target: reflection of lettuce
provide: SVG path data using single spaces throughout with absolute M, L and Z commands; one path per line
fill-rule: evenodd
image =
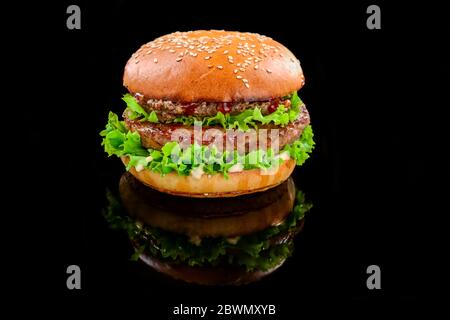
M 295 232 L 298 223 L 311 208 L 312 204 L 306 203 L 302 192 L 298 191 L 296 197 L 296 203 L 292 212 L 282 224 L 268 228 L 254 234 L 243 236 L 234 244 L 229 243 L 223 238 L 203 238 L 200 245 L 196 245 L 190 242 L 187 236 L 143 225 L 133 220 L 124 213 L 119 200 L 114 197 L 111 192 L 107 193 L 108 206 L 104 212 L 104 216 L 112 228 L 126 231 L 130 239 L 136 246 L 136 252 L 133 256 L 136 260 L 142 252 L 148 253 L 166 261 L 181 262 L 194 266 L 216 265 L 222 263 L 245 266 L 247 270 L 268 270 L 274 267 L 291 254 L 293 248 L 292 241 L 277 245 L 271 245 L 270 238 L 288 232 Z
M 226 151 L 221 153 L 217 149 L 206 146 L 201 146 L 194 144 L 183 150 L 177 142 L 169 142 L 164 145 L 161 150 L 144 149 L 141 144 L 139 133 L 128 131 L 125 126 L 123 121 L 119 121 L 118 116 L 110 111 L 108 122 L 104 130 L 100 134 L 103 138 L 102 144 L 109 156 L 113 155 L 120 156 L 129 156 L 130 160 L 126 169 L 140 165 L 144 168 L 151 170 L 158 173 L 165 174 L 175 171 L 180 175 L 189 175 L 192 169 L 201 166 L 203 171 L 207 174 L 223 173 L 226 178 L 230 167 L 237 163 L 242 163 L 244 170 L 255 169 L 255 168 L 266 169 L 278 164 L 282 161 L 271 149 L 265 150 L 255 150 L 243 155 L 239 155 L 237 151 L 232 152 Z M 293 143 L 284 147 L 282 151 L 288 151 L 291 158 L 296 161 L 297 165 L 301 165 L 308 157 L 314 146 L 312 127 L 310 125 L 305 128 L 303 133 L 300 138 Z
M 219 112 L 214 116 L 201 118 L 197 118 L 193 116 L 180 116 L 172 121 L 176 123 L 182 123 L 186 125 L 194 125 L 195 122 L 201 122 L 203 126 L 216 125 L 220 125 L 226 129 L 238 129 L 244 131 L 249 129 L 250 127 L 257 128 L 258 124 L 267 124 L 272 123 L 276 125 L 284 126 L 298 118 L 300 112 L 300 108 L 303 104 L 295 91 L 289 98 L 291 101 L 291 106 L 289 109 L 280 103 L 275 111 L 267 115 L 262 115 L 260 108 L 249 109 L 235 115 L 225 114 Z M 129 113 L 129 117 L 132 119 L 141 118 L 143 121 L 158 122 L 157 114 L 153 111 L 150 115 L 140 106 L 132 95 L 127 94 L 122 98 L 126 102 Z

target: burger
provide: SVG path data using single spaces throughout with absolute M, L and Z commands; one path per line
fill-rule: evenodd
M 119 186 L 119 198 L 108 192 L 108 204 L 105 215 L 112 228 L 126 230 L 135 250 L 134 259 L 140 259 L 158 271 L 179 280 L 206 285 L 237 285 L 259 280 L 280 267 L 293 250 L 293 239 L 303 226 L 305 213 L 311 208 L 311 204 L 306 203 L 302 192 L 296 190 L 292 178 L 267 191 L 222 199 L 218 198 L 203 198 L 181 197 L 159 192 L 145 186 L 129 173 L 124 173 L 121 178 Z
M 176 195 L 192 197 L 227 197 L 267 190 L 280 184 L 290 176 L 296 165 L 302 165 L 308 157 L 314 146 L 313 135 L 308 111 L 296 92 L 304 85 L 303 72 L 298 59 L 285 47 L 271 38 L 259 34 L 211 30 L 207 30 L 168 34 L 143 45 L 131 57 L 124 68 L 123 83 L 129 92 L 122 97 L 126 105 L 122 121 L 116 113 L 110 112 L 106 127 L 101 133 L 104 148 L 108 155 L 120 157 L 129 172 L 145 185 L 157 190 Z

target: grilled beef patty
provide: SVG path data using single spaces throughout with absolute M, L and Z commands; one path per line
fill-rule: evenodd
M 136 120 L 129 119 L 126 112 L 123 115 L 125 120 L 125 124 L 129 130 L 138 132 L 140 136 L 143 147 L 160 150 L 167 142 L 174 141 L 178 141 L 183 144 L 192 144 L 194 141 L 194 126 L 188 126 L 176 123 L 152 123 L 145 121 Z M 300 137 L 304 129 L 310 122 L 309 114 L 306 108 L 302 107 L 301 111 L 297 119 L 286 126 L 282 127 L 271 124 L 263 125 L 259 126 L 255 133 L 256 139 L 260 129 L 267 129 L 267 148 L 271 147 L 274 143 L 273 138 L 278 138 L 279 149 L 281 149 L 287 144 L 292 143 Z M 229 132 L 221 126 L 216 125 L 214 126 L 202 126 L 201 144 L 205 145 L 216 144 L 220 143 L 220 139 L 216 139 L 218 135 L 222 137 L 223 149 L 225 149 L 227 140 L 229 145 L 236 147 L 239 140 L 235 134 Z M 249 138 L 245 137 L 245 153 L 256 148 L 250 147 Z M 176 139 L 173 138 L 176 130 L 183 130 L 183 137 Z M 259 148 L 260 140 L 254 147 Z M 209 129 L 214 129 L 214 131 L 205 132 Z M 200 145 L 200 138 L 196 142 Z M 278 130 L 278 135 L 274 130 Z

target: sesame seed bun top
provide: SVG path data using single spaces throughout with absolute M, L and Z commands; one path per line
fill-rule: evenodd
M 131 93 L 143 95 L 145 99 L 158 99 L 182 102 L 203 102 L 264 101 L 273 98 L 285 96 L 301 88 L 304 83 L 304 77 L 299 61 L 287 48 L 270 38 L 259 34 L 211 30 L 207 31 L 201 30 L 188 32 L 177 32 L 160 37 L 142 46 L 128 61 L 125 68 L 123 80 L 125 86 Z

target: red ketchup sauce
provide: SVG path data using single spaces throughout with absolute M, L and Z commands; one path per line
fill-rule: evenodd
M 271 99 L 270 102 L 270 106 L 269 104 L 268 111 L 269 113 L 273 113 L 278 107 L 280 100 L 277 98 L 273 99 Z
M 192 103 L 184 105 L 185 114 L 188 115 L 192 115 L 194 114 L 196 109 L 198 105 L 197 103 Z
M 222 112 L 223 114 L 230 113 L 232 109 L 231 104 L 232 103 L 225 102 L 222 102 L 218 103 L 218 111 Z

